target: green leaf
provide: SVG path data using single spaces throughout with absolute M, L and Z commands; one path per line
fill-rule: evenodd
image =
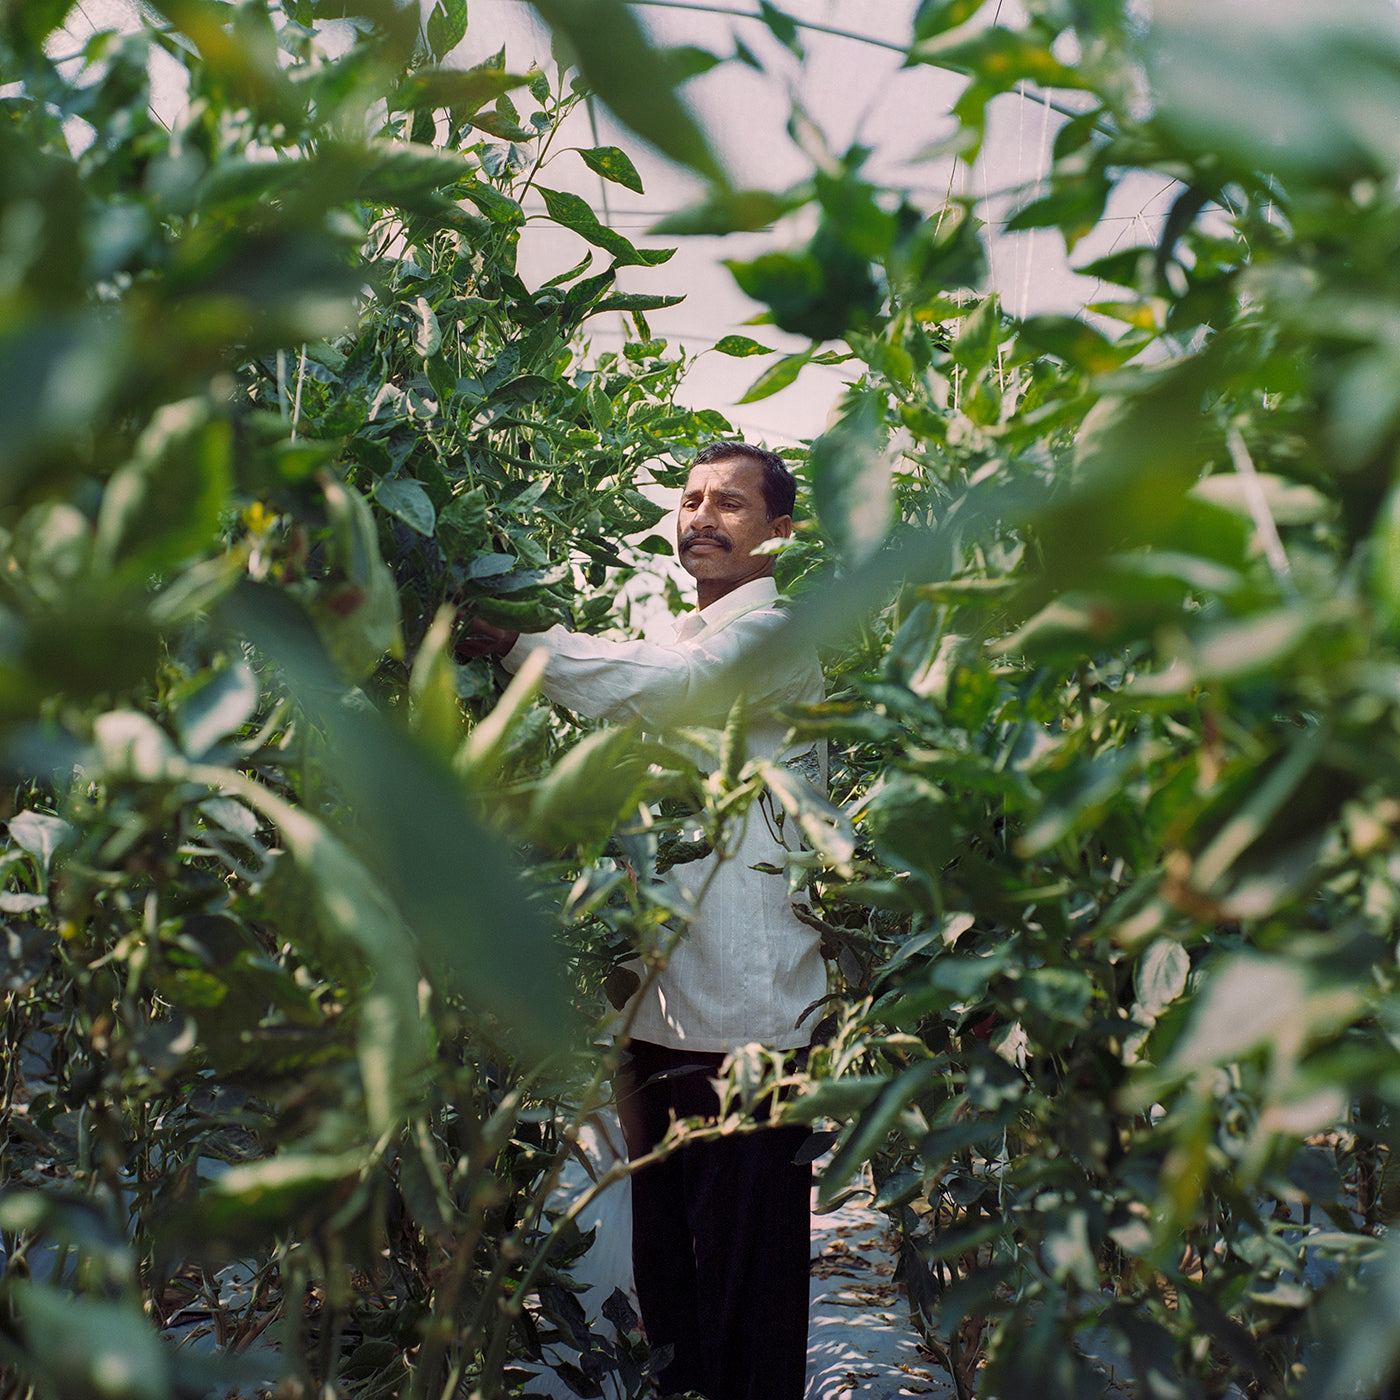
M 1249 953 L 1225 956 L 1209 969 L 1197 998 L 1192 1018 L 1162 1069 L 1172 1077 L 1234 1061 L 1263 1047 L 1284 1065 L 1293 1062 L 1314 1039 L 1331 1034 L 1361 1013 L 1367 1001 L 1362 986 L 1328 976 L 1309 963 Z
M 1202 626 L 1194 630 L 1191 653 L 1157 676 L 1145 676 L 1133 682 L 1133 692 L 1142 696 L 1186 693 L 1204 680 L 1233 681 L 1264 674 L 1286 665 L 1329 624 L 1325 608 L 1300 605 L 1270 610 Z
M 89 517 L 73 505 L 55 501 L 41 503 L 26 513 L 15 528 L 11 540 L 12 557 L 24 579 L 25 586 L 46 604 L 58 604 L 77 581 L 89 573 L 92 561 L 92 532 Z
M 1087 1211 L 1082 1208 L 1062 1208 L 1047 1214 L 1042 1223 L 1042 1256 L 1057 1284 L 1072 1279 L 1080 1289 L 1092 1290 L 1098 1287 L 1099 1277 L 1096 1252 L 1091 1243 Z
M 311 607 L 328 649 L 348 677 L 358 682 L 387 655 L 401 652 L 398 592 L 395 580 L 380 554 L 377 525 L 367 502 L 354 490 L 340 481 L 327 480 L 323 489 L 332 532 L 330 557 L 344 581 L 318 591 Z
M 588 166 L 603 178 L 640 193 L 644 193 L 642 181 L 631 160 L 624 151 L 614 145 L 579 150 L 579 154 Z
M 60 606 L 39 608 L 25 621 L 0 611 L 8 629 L 7 665 L 0 667 L 0 712 L 13 717 L 36 715 L 38 707 L 60 694 L 68 700 L 88 700 L 149 682 L 158 654 L 158 641 L 150 611 L 137 605 L 148 601 L 108 587 L 97 593 L 86 580 L 70 590 Z
M 1011 955 L 1009 947 L 1003 947 L 986 956 L 959 956 L 948 954 L 935 958 L 927 967 L 923 984 L 914 983 L 901 989 L 901 993 L 879 1008 L 879 1019 L 886 1024 L 897 1027 L 914 1026 L 927 1015 L 948 1013 L 956 1006 L 976 1005 L 986 999 L 990 983 L 1003 972 Z
M 1243 519 L 1254 521 L 1258 507 L 1262 505 L 1277 526 L 1286 526 L 1319 524 L 1332 518 L 1336 511 L 1335 501 L 1313 486 L 1270 473 L 1257 472 L 1247 477 L 1235 472 L 1208 475 L 1191 488 L 1192 497 L 1230 511 Z
M 1079 968 L 1043 967 L 1023 970 L 1015 980 L 1017 1002 L 1023 998 L 1027 1012 L 1037 1013 L 1056 1025 L 1042 1032 L 1044 1043 L 1057 1045 L 1083 1027 L 1097 986 L 1089 973 Z
M 426 21 L 425 31 L 429 46 L 435 58 L 440 59 L 450 52 L 464 38 L 468 25 L 468 0 L 437 0 Z
M 805 844 L 823 856 L 833 870 L 847 879 L 853 877 L 852 863 L 856 848 L 854 833 L 847 815 L 788 767 L 760 762 L 759 769 L 766 783 L 789 817 L 794 820 Z
M 311 894 L 310 922 L 295 931 L 303 945 L 315 946 L 318 936 L 357 952 L 374 971 L 373 988 L 363 995 L 358 1009 L 357 1046 L 369 1130 L 374 1134 L 395 1131 L 409 1109 L 414 1084 L 426 1062 L 427 1046 L 418 1000 L 419 960 L 404 920 L 369 865 L 317 820 L 241 772 L 216 770 L 220 787 L 235 794 L 276 825 Z M 332 741 L 341 737 L 328 725 Z
M 939 1070 L 933 1062 L 925 1061 L 906 1068 L 884 1084 L 873 1101 L 863 1109 L 856 1123 L 836 1151 L 820 1178 L 817 1209 L 822 1211 L 864 1161 L 883 1146 L 910 1099 L 923 1090 L 937 1077 Z
M 495 780 L 497 768 L 508 750 L 513 735 L 523 723 L 538 692 L 539 683 L 546 665 L 546 657 L 543 651 L 535 651 L 528 656 L 490 713 L 472 729 L 453 760 L 454 770 L 468 783 L 475 787 L 483 787 Z
M 763 372 L 737 402 L 741 404 L 755 402 L 771 396 L 793 383 L 802 369 L 811 360 L 810 352 L 802 352 L 786 356 Z
M 534 140 L 540 135 L 539 131 L 523 127 L 516 119 L 497 110 L 476 112 L 469 120 L 472 126 L 501 141 L 510 142 L 526 142 Z
M 800 60 L 805 58 L 797 25 L 789 15 L 777 9 L 767 0 L 759 0 L 759 16 L 777 40 Z
M 461 117 L 473 115 L 487 103 L 527 82 L 527 75 L 480 68 L 462 70 L 435 68 L 420 70 L 412 74 L 389 99 L 389 111 L 449 109 Z
M 1140 348 L 1140 341 L 1127 339 L 1115 343 L 1098 331 L 1077 318 L 1056 316 L 1036 316 L 1022 322 L 1018 330 L 1017 357 L 1021 355 L 1023 346 L 1039 355 L 1053 355 L 1088 374 L 1106 374 L 1117 368 Z
M 1392 635 L 1400 634 L 1400 486 L 1389 491 L 1377 515 L 1372 544 L 1369 575 L 1372 596 L 1386 627 Z
M 411 207 L 427 193 L 476 179 L 478 173 L 474 164 L 465 157 L 432 147 L 403 142 L 374 141 L 369 143 L 355 156 L 356 194 L 362 200 L 382 205 Z
M 595 426 L 604 431 L 613 421 L 613 406 L 602 386 L 600 378 L 595 376 L 589 383 L 586 395 L 590 416 Z
M 632 533 L 640 529 L 649 529 L 658 524 L 670 514 L 670 506 L 663 505 L 640 492 L 630 489 L 625 489 L 619 493 L 627 508 L 627 514 L 620 516 L 620 521 L 626 528 L 626 533 Z
M 916 41 L 927 40 L 943 32 L 957 27 L 969 19 L 981 8 L 985 0 L 920 0 L 914 19 L 914 37 Z
M 477 488 L 454 497 L 439 513 L 437 534 L 439 542 L 449 560 L 460 560 L 472 558 L 486 542 L 489 529 L 485 488 Z
M 1202 892 L 1212 892 L 1238 860 L 1258 842 L 1285 812 L 1294 817 L 1308 814 L 1310 785 L 1319 785 L 1326 789 L 1321 797 L 1324 812 L 1347 797 L 1346 788 L 1335 773 L 1329 773 L 1319 765 L 1325 732 L 1313 728 L 1290 742 L 1272 762 L 1262 765 L 1231 806 L 1224 821 L 1195 859 L 1190 879 Z
M 1326 1400 L 1374 1391 L 1377 1376 L 1393 1375 L 1400 1356 L 1400 1249 L 1400 1241 L 1391 1235 L 1358 1279 L 1349 1269 L 1338 1276 L 1329 1291 L 1317 1323 L 1319 1343 L 1296 1392 L 1300 1400 Z
M 176 732 L 182 749 L 191 758 L 202 758 L 219 742 L 235 734 L 254 717 L 260 701 L 260 688 L 256 674 L 246 660 L 240 657 L 203 676 L 197 687 L 178 698 L 174 706 Z
M 875 395 L 862 393 L 847 405 L 840 420 L 812 444 L 810 466 L 814 507 L 825 531 L 847 559 L 856 564 L 870 556 L 885 539 L 891 524 L 894 501 L 891 462 L 881 442 L 880 411 Z
M 764 253 L 749 262 L 725 260 L 741 289 L 750 297 L 769 306 L 774 323 L 785 330 L 818 342 L 845 337 L 850 330 L 870 330 L 874 325 L 883 296 L 872 275 L 869 257 L 848 241 L 846 231 L 830 218 L 825 218 L 805 248 Z
M 424 536 L 431 538 L 436 530 L 436 511 L 431 498 L 421 483 L 411 478 L 395 478 L 380 481 L 374 489 L 374 499 L 385 510 Z
M 1333 459 L 1346 471 L 1362 470 L 1384 446 L 1400 417 L 1400 355 L 1394 347 L 1382 345 L 1375 350 L 1357 353 L 1346 361 L 1333 387 L 1327 417 L 1327 426 Z
M 1072 252 L 1077 244 L 1093 230 L 1101 220 L 1112 185 L 1104 172 L 1095 168 L 1091 175 L 1082 175 L 1067 184 L 1054 184 L 1050 193 L 1018 210 L 1006 224 L 1007 232 L 1043 227 L 1059 228 L 1064 237 L 1067 251 Z
M 610 294 L 595 304 L 589 314 L 596 314 L 609 311 L 634 312 L 642 312 L 664 308 L 680 304 L 686 299 L 684 295 L 659 295 L 620 292 Z
M 678 83 L 707 73 L 726 61 L 710 50 L 693 45 L 684 44 L 668 48 L 666 52 L 667 61 L 674 80 Z
M 1092 826 L 1140 769 L 1141 761 L 1135 745 L 1091 753 L 1069 767 L 1067 772 L 1056 774 L 1044 805 L 1017 841 L 1017 851 L 1028 856 L 1039 854 L 1082 826 Z M 1020 633 L 1014 641 L 1017 651 L 1027 644 L 1027 637 Z
M 671 58 L 667 50 L 654 48 L 631 8 L 620 0 L 531 0 L 535 8 L 558 35 L 566 40 L 588 85 L 623 124 L 677 162 L 722 185 L 728 182 L 702 130 L 676 91 L 684 76 L 683 62 Z
M 298 863 L 318 872 L 318 898 L 328 902 L 325 913 L 371 956 L 398 1004 L 401 977 L 407 978 L 414 1025 L 397 1060 L 411 1065 L 421 1028 L 417 1003 L 420 962 L 445 987 L 491 1018 L 494 1033 L 531 1056 L 556 1049 L 570 1034 L 570 1013 L 548 920 L 527 900 L 515 872 L 515 854 L 478 823 L 453 771 L 429 753 L 400 725 L 371 709 L 355 710 L 339 704 L 325 656 L 301 619 L 272 590 L 248 588 L 230 606 L 241 630 L 269 649 L 298 681 L 298 693 L 334 752 L 336 784 L 354 817 L 352 854 L 301 813 L 291 809 Z M 356 904 L 371 899 L 375 925 L 361 929 Z M 401 925 L 407 923 L 419 952 L 407 957 Z M 374 1041 L 389 1055 L 392 1019 Z M 391 1105 L 413 1088 L 408 1080 L 389 1090 Z M 289 815 L 279 808 L 268 813 L 283 829 Z M 360 873 L 339 874 L 346 860 Z M 406 1003 L 395 1015 L 410 1015 Z
M 205 1189 L 196 1210 L 200 1229 L 221 1242 L 256 1240 L 276 1230 L 284 1221 L 324 1209 L 329 1199 L 361 1178 L 369 1164 L 364 1154 L 354 1150 L 340 1153 L 284 1152 L 263 1160 L 233 1164 Z
M 936 34 L 912 45 L 907 60 L 912 63 L 928 63 L 957 72 L 971 74 L 991 92 L 1011 91 L 1025 81 L 1041 87 L 1079 89 L 1086 86 L 1085 77 L 1055 57 L 1049 44 L 1026 30 L 1010 30 L 998 25 L 991 25 L 970 35 L 958 32 Z
M 1158 1015 L 1181 996 L 1186 990 L 1190 969 L 1190 957 L 1181 943 L 1173 939 L 1155 939 L 1143 953 L 1134 971 L 1134 983 L 1137 1005 L 1150 1016 Z
M 1162 123 L 1191 149 L 1217 152 L 1235 167 L 1269 170 L 1344 185 L 1359 178 L 1390 178 L 1400 163 L 1400 92 L 1395 79 L 1400 66 L 1400 32 L 1389 0 L 1337 0 L 1326 6 L 1283 4 L 1238 11 L 1192 0 L 1181 0 L 1155 16 L 1143 48 Z
M 45 40 L 64 23 L 65 18 L 74 7 L 74 0 L 26 0 L 26 3 L 6 6 L 0 17 L 6 39 L 22 49 L 28 47 L 36 54 L 42 51 Z
M 1008 1104 L 999 1111 L 984 1118 L 963 1118 L 944 1126 L 935 1127 L 919 1145 L 919 1152 L 926 1169 L 932 1171 L 941 1169 L 957 1155 L 969 1148 L 1000 1139 L 1015 1112 Z
M 659 235 L 719 236 L 730 233 L 766 230 L 780 218 L 805 203 L 810 198 L 811 190 L 804 186 L 782 195 L 763 190 L 712 189 L 702 202 L 668 215 L 652 227 L 650 232 Z
M 645 780 L 646 762 L 635 752 L 635 734 L 629 727 L 621 726 L 595 732 L 576 744 L 543 779 L 532 796 L 528 827 L 534 839 L 555 852 L 577 845 L 587 851 L 596 848 L 608 839 L 621 819 L 632 814 L 639 803 Z
M 131 1245 L 116 1219 L 90 1199 L 55 1189 L 22 1189 L 10 1183 L 0 1193 L 0 1229 L 16 1233 L 22 1232 L 43 1235 L 48 1243 L 70 1246 L 82 1255 L 86 1268 L 96 1265 L 103 1280 L 119 1287 L 130 1278 L 136 1262 Z
M 20 1279 L 13 1281 L 8 1292 L 27 1348 L 28 1361 L 51 1394 L 84 1397 L 88 1400 L 171 1400 L 175 1393 L 170 1359 L 148 1320 L 134 1303 L 106 1301 Z
M 551 218 L 612 255 L 620 267 L 632 264 L 655 265 L 668 261 L 675 249 L 639 250 L 624 236 L 601 224 L 585 200 L 572 193 L 552 190 L 541 186 L 539 190 Z
M 104 494 L 95 533 L 95 559 L 101 567 L 141 577 L 168 569 L 208 549 L 216 539 L 232 476 L 232 428 L 226 419 L 214 416 L 204 400 L 190 400 L 161 408 L 138 440 L 133 458 L 113 475 Z
M 233 156 L 224 158 L 211 168 L 200 184 L 198 193 L 200 206 L 207 209 L 216 206 L 254 203 L 272 198 L 300 181 L 307 182 L 314 180 L 315 162 L 304 156 L 297 155 L 273 162 Z
M 847 1118 L 865 1108 L 880 1092 L 887 1082 L 884 1076 L 871 1074 L 864 1075 L 853 1073 L 838 1080 L 813 1080 L 804 1085 L 801 1096 L 783 1102 L 782 1117 L 788 1121 L 818 1122 L 826 1118 Z
M 937 881 L 956 850 L 954 826 L 947 797 L 935 784 L 917 775 L 896 773 L 890 775 L 875 788 L 869 800 L 866 820 L 874 839 L 894 868 L 919 873 L 931 881 Z
M 748 337 L 736 334 L 729 334 L 717 341 L 713 348 L 720 353 L 735 357 L 743 357 L 773 353 L 772 349 Z
M 94 747 L 102 770 L 109 780 L 158 785 L 182 781 L 188 774 L 189 764 L 163 729 L 147 715 L 134 711 L 109 711 L 98 716 L 93 722 Z
M 438 353 L 442 344 L 442 337 L 435 313 L 425 298 L 419 295 L 411 305 L 414 321 L 414 349 L 421 357 L 428 358 Z
M 525 374 L 504 380 L 489 393 L 488 401 L 494 404 L 517 405 L 533 402 L 558 388 L 557 381 L 539 374 Z
M 466 580 L 482 580 L 496 578 L 511 573 L 518 564 L 517 556 L 498 553 L 486 553 L 474 556 L 464 569 L 463 575 Z
M 8 822 L 10 837 L 14 844 L 34 857 L 41 877 L 46 876 L 56 852 L 72 841 L 77 833 L 72 825 L 58 816 L 30 810 L 25 810 L 15 814 Z

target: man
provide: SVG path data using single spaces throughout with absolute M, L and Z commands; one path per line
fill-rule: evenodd
M 819 783 L 825 781 L 819 752 L 785 753 L 782 708 L 822 700 L 822 674 L 815 654 L 778 643 L 784 624 L 769 554 L 753 552 L 767 540 L 790 537 L 796 483 L 776 455 L 740 442 L 718 442 L 695 457 L 677 512 L 679 562 L 697 582 L 697 610 L 680 618 L 674 643 L 613 642 L 556 628 L 523 638 L 476 620 L 474 654 L 495 654 L 514 672 L 536 650 L 546 654 L 543 689 L 551 699 L 590 717 L 634 721 L 661 732 L 678 724 L 721 725 L 740 694 L 746 700 L 748 753 L 792 764 Z M 780 1126 L 691 1144 L 633 1176 L 633 1262 L 643 1323 L 652 1347 L 675 1349 L 660 1377 L 663 1394 L 694 1390 L 711 1400 L 802 1400 L 805 1378 L 809 1288 L 810 1166 L 793 1163 L 806 1129 Z M 755 803 L 722 860 L 712 855 L 671 872 L 698 908 L 662 973 L 634 997 L 618 1104 L 631 1159 L 643 1156 L 662 1139 L 672 1118 L 713 1117 L 720 1106 L 711 1080 L 729 1051 L 751 1043 L 796 1052 L 808 1045 L 811 1023 L 798 1018 L 826 992 L 818 936 L 792 913 L 785 876 L 754 870 L 761 863 L 781 866 L 784 853 L 769 810 Z

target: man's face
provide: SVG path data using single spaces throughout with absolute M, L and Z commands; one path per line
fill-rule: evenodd
M 788 515 L 769 520 L 762 490 L 762 469 L 759 464 L 743 457 L 732 456 L 692 468 L 678 510 L 677 532 L 678 554 L 683 568 L 697 580 L 699 604 L 702 608 L 739 585 L 772 572 L 772 555 L 752 555 L 753 549 L 767 539 L 790 536 L 792 521 Z

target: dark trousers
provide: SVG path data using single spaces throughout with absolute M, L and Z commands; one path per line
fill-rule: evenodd
M 663 1395 L 694 1389 L 709 1400 L 803 1400 L 808 1336 L 811 1166 L 792 1162 L 810 1130 L 786 1125 L 685 1146 L 663 1161 L 641 1168 L 632 1176 L 633 1264 L 642 1320 L 651 1347 L 673 1346 L 673 1359 L 658 1377 Z M 714 1117 L 720 1105 L 711 1083 L 724 1055 L 690 1052 L 633 1040 L 619 1078 L 619 1111 L 631 1160 L 646 1154 L 663 1138 L 672 1117 Z

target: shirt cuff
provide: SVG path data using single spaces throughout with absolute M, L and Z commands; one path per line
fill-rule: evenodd
M 543 640 L 549 633 L 563 630 L 557 624 L 544 632 L 521 633 L 510 651 L 499 658 L 506 670 L 515 675 L 533 652 L 538 649 L 548 649 L 548 644 Z

